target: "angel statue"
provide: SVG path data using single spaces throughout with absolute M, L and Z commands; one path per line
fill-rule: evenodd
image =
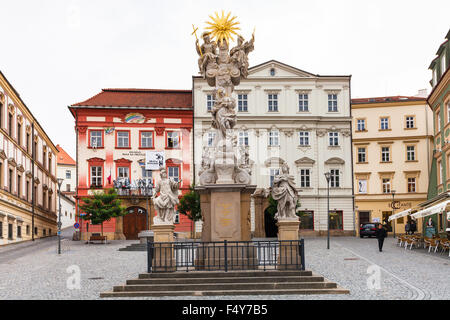
M 272 189 L 272 195 L 273 199 L 278 201 L 277 210 L 275 217 L 275 219 L 279 220 L 286 219 L 298 219 L 295 210 L 297 204 L 298 198 L 296 187 L 294 181 L 294 176 L 289 174 L 289 167 L 285 162 L 282 166 L 282 173 L 274 178 Z
M 182 181 L 177 182 L 170 178 L 167 178 L 167 173 L 165 169 L 161 167 L 160 171 L 160 175 L 161 179 L 155 188 L 155 196 L 157 193 L 161 194 L 157 197 L 153 197 L 153 202 L 158 215 L 154 217 L 154 225 L 163 224 L 173 224 L 175 217 L 175 207 L 179 202 L 178 196 L 179 184 Z
M 239 70 L 242 78 L 247 78 L 248 74 L 248 69 L 249 65 L 248 60 L 248 54 L 254 50 L 254 45 L 255 37 L 253 32 L 252 38 L 250 41 L 244 42 L 246 40 L 240 35 L 238 35 L 237 42 L 237 46 L 230 50 L 230 54 L 232 62 Z
M 206 71 L 209 69 L 218 69 L 217 60 L 217 45 L 215 41 L 211 41 L 209 32 L 203 32 L 202 37 L 204 42 L 200 47 L 198 39 L 196 41 L 196 49 L 199 56 L 198 63 L 200 72 L 205 79 Z

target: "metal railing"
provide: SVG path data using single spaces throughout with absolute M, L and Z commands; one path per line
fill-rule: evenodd
M 273 269 L 305 270 L 305 250 L 304 239 L 299 240 L 279 241 L 238 241 L 206 242 L 147 242 L 147 273 L 157 272 L 194 271 L 200 270 L 205 271 L 255 270 L 275 270 Z

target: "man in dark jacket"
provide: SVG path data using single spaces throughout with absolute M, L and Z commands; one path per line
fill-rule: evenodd
M 386 229 L 381 225 L 383 224 L 379 224 L 378 227 L 376 234 L 377 240 L 378 238 L 379 251 L 382 252 L 382 248 L 383 246 L 384 240 L 387 236 L 387 234 Z

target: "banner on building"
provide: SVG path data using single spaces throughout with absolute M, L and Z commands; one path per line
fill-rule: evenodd
M 164 151 L 146 151 L 146 156 L 145 169 L 148 170 L 158 170 L 162 167 L 164 167 L 165 161 L 165 155 Z

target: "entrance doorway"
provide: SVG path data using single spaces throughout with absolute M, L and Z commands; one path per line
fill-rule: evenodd
M 359 211 L 359 221 L 360 225 L 363 224 L 370 223 L 370 211 Z
M 146 230 L 146 217 L 147 213 L 145 209 L 140 207 L 131 207 L 127 209 L 127 214 L 123 218 L 123 233 L 127 240 L 139 240 L 138 235 L 141 231 Z
M 278 228 L 276 225 L 276 221 L 272 215 L 270 214 L 268 209 L 267 208 L 264 212 L 264 221 L 265 233 L 266 237 L 270 238 L 277 237 L 278 235 Z

